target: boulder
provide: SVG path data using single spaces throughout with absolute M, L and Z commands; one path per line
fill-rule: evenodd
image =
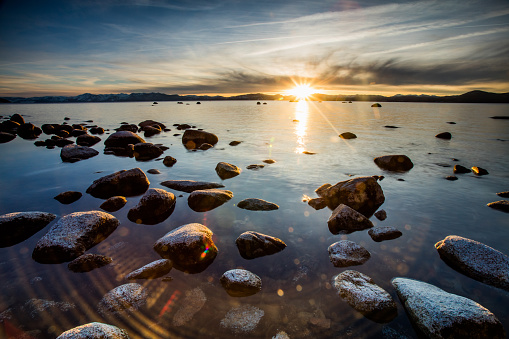
M 0 129 L 3 133 L 4 132 L 12 134 L 16 134 L 17 132 L 17 130 L 20 126 L 20 124 L 16 122 L 9 120 L 5 120 L 7 121 L 3 121 L 0 125 Z
M 82 197 L 82 193 L 81 192 L 73 191 L 68 191 L 60 193 L 53 198 L 63 204 L 70 204 L 78 200 Z
M 409 157 L 405 155 L 387 155 L 374 158 L 375 164 L 380 168 L 384 170 L 398 172 L 404 172 L 408 171 L 413 168 L 413 164 Z
M 55 140 L 55 145 L 59 147 L 64 147 L 67 145 L 71 145 L 75 143 L 73 141 L 61 138 L 59 139 L 52 139 Z M 69 162 L 74 162 L 80 160 L 77 158 L 71 158 Z M 88 150 L 84 152 L 86 153 L 84 154 L 88 154 L 90 155 L 94 153 L 93 151 Z M 85 146 L 79 146 L 82 147 L 87 147 Z M 93 154 L 92 156 L 94 156 Z
M 452 235 L 436 243 L 435 246 L 441 258 L 450 266 L 456 270 L 474 279 L 493 286 L 509 291 L 509 257 L 501 252 L 480 242 L 458 236 Z
M 457 164 L 458 165 L 454 165 L 453 171 L 455 174 L 459 174 L 470 173 L 471 171 L 471 170 L 461 165 Z
M 234 269 L 226 272 L 221 276 L 220 280 L 221 284 L 228 294 L 233 297 L 243 297 L 253 295 L 257 293 L 261 290 L 262 282 L 260 277 L 253 273 L 249 271 L 242 269 Z
M 165 191 L 166 190 L 155 188 L 149 188 L 136 206 L 130 209 L 127 216 L 129 220 L 138 224 L 142 224 L 153 225 L 161 222 L 167 219 L 174 211 L 176 198 L 173 193 Z
M 349 132 L 348 132 L 344 132 L 339 135 L 340 138 L 345 139 L 354 139 L 358 137 L 353 133 Z
M 61 263 L 70 261 L 85 253 L 85 251 L 91 248 L 105 239 L 118 227 L 119 221 L 113 216 L 107 213 L 99 211 L 89 211 L 85 212 L 75 212 L 64 216 L 55 223 L 51 228 L 37 243 L 32 254 L 33 259 L 40 263 Z
M 485 169 L 477 166 L 473 166 L 471 169 L 474 174 L 479 176 L 483 175 L 487 175 L 490 173 Z
M 81 325 L 64 332 L 57 337 L 57 339 L 87 339 L 91 338 L 110 339 L 128 339 L 130 338 L 127 332 L 115 326 L 97 322 L 93 322 L 87 324 Z
M 177 163 L 177 159 L 174 158 L 170 156 L 166 156 L 163 160 L 163 164 L 168 167 L 171 167 Z
M 78 273 L 82 273 L 91 271 L 96 268 L 100 268 L 109 264 L 112 262 L 112 258 L 103 255 L 95 254 L 83 254 L 69 263 L 68 265 L 68 269 L 74 272 Z
M 152 127 L 156 127 L 157 126 L 160 130 L 164 130 L 166 127 L 164 124 L 153 120 L 146 120 L 139 123 L 138 126 L 143 129 L 144 127 L 148 127 L 148 126 Z
M 82 134 L 76 138 L 76 144 L 80 146 L 86 146 L 90 147 L 96 144 L 101 141 L 101 138 L 99 137 L 87 134 Z
M 240 305 L 242 306 L 237 306 L 229 310 L 221 321 L 220 324 L 221 326 L 230 330 L 235 334 L 239 335 L 249 333 L 253 331 L 256 327 L 261 319 L 265 315 L 263 310 L 251 305 Z
M 139 161 L 145 161 L 154 159 L 160 156 L 164 152 L 159 147 L 151 143 L 139 143 L 134 145 L 134 157 Z
M 346 301 L 349 305 L 369 319 L 381 323 L 387 323 L 394 319 L 397 315 L 397 305 L 389 293 L 375 283 L 369 276 L 353 270 L 348 270 L 339 274 L 333 278 L 333 285 L 336 289 L 340 297 Z
M 360 177 L 340 182 L 332 186 L 328 187 L 325 185 L 316 190 L 317 194 L 324 199 L 328 207 L 333 210 L 341 204 L 346 205 L 366 216 L 369 217 L 384 203 L 385 199 L 383 191 L 376 179 L 370 176 L 365 177 Z
M 85 146 L 80 146 L 73 144 L 69 144 L 64 146 L 61 150 L 60 156 L 63 162 L 75 162 L 81 160 L 90 158 L 95 156 L 99 154 L 98 150 Z
M 117 211 L 123 207 L 124 207 L 127 202 L 126 198 L 122 196 L 114 196 L 109 198 L 100 205 L 100 208 L 108 212 L 113 212 Z
M 373 226 L 372 222 L 362 214 L 353 209 L 346 205 L 340 204 L 332 213 L 330 217 L 327 222 L 329 229 L 332 234 L 340 234 L 338 233 L 346 234 L 370 228 L 374 227 Z
M 0 143 L 6 143 L 11 141 L 16 138 L 16 134 L 13 134 L 5 132 L 0 132 Z
M 86 192 L 97 198 L 106 199 L 115 196 L 123 196 L 128 197 L 143 194 L 148 188 L 150 183 L 145 173 L 139 168 L 135 168 L 128 170 L 122 170 L 100 178 L 94 181 L 91 186 L 88 187 Z
M 433 285 L 420 281 L 404 278 L 393 278 L 392 283 L 410 319 L 423 337 L 434 338 L 505 338 L 503 326 L 493 313 L 473 300 L 457 295 L 449 293 Z
M 346 240 L 342 240 L 330 245 L 328 249 L 329 254 L 329 258 L 331 262 L 336 267 L 346 267 L 360 265 L 364 264 L 370 257 L 370 253 L 363 247 L 359 245 L 352 241 Z
M 171 260 L 167 259 L 161 259 L 150 263 L 130 273 L 125 278 L 129 280 L 142 279 L 155 279 L 165 275 L 169 273 L 173 266 Z
M 328 206 L 323 198 L 313 198 L 315 199 L 310 199 L 307 204 L 316 210 L 319 210 L 324 208 Z
M 91 134 L 95 135 L 96 134 L 104 134 L 105 131 L 104 128 L 100 127 L 91 127 L 93 128 L 89 128 L 91 129 L 89 130 Z
M 224 187 L 224 185 L 217 183 L 188 180 L 171 180 L 167 181 L 161 182 L 161 185 L 176 190 L 185 192 L 190 193 L 196 190 L 204 190 L 209 189 L 220 188 Z
M 389 226 L 384 226 L 382 227 L 376 227 L 369 230 L 368 233 L 372 239 L 376 242 L 380 242 L 386 240 L 390 240 L 398 238 L 402 236 L 402 232 L 397 229 L 397 228 Z
M 197 223 L 191 223 L 179 227 L 169 232 L 161 238 L 157 240 L 153 247 L 156 252 L 163 258 L 172 260 L 174 267 L 179 270 L 194 273 L 198 273 L 206 269 L 213 261 L 217 255 L 218 250 L 212 239 L 213 232 L 204 225 Z
M 98 311 L 103 316 L 107 316 L 108 314 L 117 315 L 128 315 L 135 312 L 146 303 L 148 295 L 146 288 L 139 284 L 135 283 L 129 283 L 116 287 L 103 296 L 98 305 Z
M 127 145 L 132 144 L 145 143 L 145 140 L 136 134 L 131 131 L 122 130 L 112 134 L 106 139 L 104 143 L 106 147 L 118 147 L 125 148 Z
M 184 146 L 188 149 L 195 149 L 199 148 L 202 144 L 206 143 L 211 145 L 215 145 L 218 141 L 218 137 L 215 134 L 204 131 L 186 129 L 182 137 L 182 142 Z M 181 129 L 182 124 L 176 129 Z
M 442 132 L 434 136 L 437 138 L 449 140 L 453 137 L 452 136 L 450 132 Z
M 231 178 L 237 176 L 241 173 L 241 169 L 235 165 L 224 162 L 219 162 L 216 166 L 215 170 L 219 177 L 223 180 Z
M 8 247 L 19 243 L 29 238 L 42 229 L 55 219 L 56 215 L 50 213 L 34 211 L 32 212 L 17 212 L 0 215 L 0 247 Z
M 245 259 L 252 259 L 260 257 L 277 253 L 283 250 L 287 245 L 283 241 L 278 238 L 252 231 L 248 231 L 241 234 L 236 240 L 236 244 L 238 248 L 240 255 Z
M 509 214 L 509 201 L 505 200 L 501 200 L 493 202 L 487 204 L 488 207 L 499 210 L 504 212 L 508 212 Z
M 31 123 L 24 123 L 19 126 L 17 130 L 17 133 L 21 138 L 26 139 L 35 139 L 42 133 L 42 129 L 38 127 Z
M 248 198 L 241 201 L 237 204 L 237 207 L 248 210 L 255 211 L 265 211 L 276 210 L 280 208 L 277 204 L 263 200 L 263 199 L 252 198 Z
M 213 209 L 220 206 L 228 201 L 233 197 L 233 193 L 227 190 L 211 189 L 205 190 L 196 190 L 191 193 L 188 198 L 188 204 L 190 208 L 194 211 L 199 212 L 205 212 Z
M 85 136 L 83 135 L 88 135 L 86 130 L 78 129 L 74 129 L 70 134 L 70 136 L 74 137 Z M 91 146 L 87 141 L 83 140 L 80 141 L 86 146 Z M 91 139 L 89 141 L 93 142 L 95 141 Z M 95 143 L 97 143 L 96 141 Z

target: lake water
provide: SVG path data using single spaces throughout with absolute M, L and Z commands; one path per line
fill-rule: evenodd
M 94 321 L 112 324 L 128 331 L 131 338 L 270 338 L 283 330 L 292 338 L 376 338 L 417 337 L 390 282 L 393 277 L 407 277 L 431 283 L 449 292 L 473 299 L 493 312 L 509 331 L 509 293 L 473 280 L 453 270 L 440 259 L 433 245 L 450 234 L 477 240 L 509 255 L 509 214 L 488 208 L 487 203 L 501 199 L 495 193 L 509 190 L 509 121 L 488 118 L 509 113 L 509 105 L 493 104 L 384 103 L 382 108 L 372 108 L 369 102 L 268 102 L 262 106 L 250 101 L 179 104 L 175 102 L 145 103 L 107 103 L 0 105 L 0 115 L 7 117 L 17 112 L 33 124 L 62 123 L 67 116 L 70 124 L 93 120 L 93 124 L 112 130 L 123 122 L 136 123 L 149 119 L 164 123 L 173 130 L 145 140 L 170 147 L 162 156 L 171 155 L 179 161 L 170 169 L 157 160 L 141 162 L 134 159 L 102 154 L 107 133 L 94 148 L 101 152 L 98 156 L 74 163 L 62 163 L 59 150 L 33 146 L 33 141 L 18 138 L 0 146 L 0 214 L 23 211 L 46 211 L 62 216 L 75 211 L 97 210 L 103 201 L 86 194 L 85 190 L 95 179 L 122 169 L 160 169 L 161 175 L 147 174 L 151 187 L 171 190 L 159 184 L 166 180 L 192 180 L 221 182 L 214 169 L 219 161 L 229 162 L 243 169 L 240 175 L 222 182 L 235 196 L 229 202 L 209 212 L 194 212 L 187 205 L 188 193 L 172 191 L 177 197 L 176 209 L 168 219 L 157 225 L 138 225 L 127 220 L 127 211 L 138 203 L 140 197 L 130 197 L 125 207 L 112 214 L 120 220 L 120 227 L 105 240 L 87 252 L 112 256 L 114 263 L 87 273 L 72 273 L 65 264 L 38 264 L 31 257 L 34 246 L 54 222 L 24 242 L 0 250 L 0 319 L 0 335 L 26 332 L 33 338 L 54 338 L 65 330 Z M 114 287 L 127 283 L 123 276 L 135 269 L 160 258 L 152 248 L 156 240 L 176 227 L 193 222 L 201 223 L 212 229 L 219 252 L 213 264 L 200 274 L 188 274 L 172 269 L 170 282 L 159 279 L 139 281 L 149 292 L 147 304 L 130 316 L 105 318 L 98 313 L 97 306 L 103 295 Z M 332 235 L 327 228 L 330 209 L 315 210 L 302 201 L 304 196 L 316 197 L 314 190 L 325 183 L 334 184 L 355 176 L 385 175 L 380 183 L 386 199 L 382 207 L 389 215 L 385 221 L 370 218 L 376 226 L 395 226 L 404 233 L 400 238 L 377 243 L 364 231 L 343 235 Z M 365 318 L 340 298 L 331 286 L 331 278 L 346 269 L 334 267 L 329 260 L 327 247 L 340 239 L 352 240 L 365 247 L 372 255 L 364 265 L 348 267 L 366 274 L 392 295 L 398 305 L 398 316 L 389 324 L 379 324 Z M 288 245 L 282 252 L 252 260 L 242 259 L 234 241 L 244 231 L 254 231 L 280 238 Z M 262 291 L 252 296 L 239 298 L 229 297 L 218 281 L 224 271 L 242 267 L 262 277 Z M 249 304 L 262 310 L 264 314 L 254 331 L 238 335 L 220 325 L 231 308 Z M 184 149 L 173 123 L 188 123 L 217 135 L 220 141 L 212 150 L 192 152 Z M 375 165 L 372 158 L 388 154 L 404 154 L 412 159 L 415 168 L 405 173 L 384 172 Z M 235 204 L 246 198 L 260 198 L 280 205 L 277 211 L 257 212 L 240 209 Z M 485 167 L 490 175 L 459 174 L 457 182 L 445 180 L 455 164 Z M 70 190 L 83 192 L 83 198 L 69 205 L 63 205 L 53 199 L 59 193 Z M 245 169 L 249 164 L 261 164 L 266 158 L 278 161 L 256 171 Z M 359 138 L 345 141 L 337 135 L 348 130 Z M 452 132 L 452 140 L 437 139 L 434 135 L 446 131 Z M 36 307 L 29 299 L 41 299 L 53 302 Z M 237 147 L 228 146 L 235 139 L 243 142 Z M 400 126 L 392 130 L 384 125 Z

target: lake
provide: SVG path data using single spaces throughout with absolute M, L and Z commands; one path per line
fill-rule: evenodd
M 453 270 L 440 259 L 433 244 L 449 235 L 457 235 L 479 241 L 509 255 L 509 219 L 506 213 L 489 208 L 485 204 L 502 199 L 495 193 L 509 190 L 509 121 L 489 118 L 509 113 L 509 104 L 384 103 L 375 109 L 370 102 L 269 102 L 259 105 L 251 101 L 220 101 L 183 104 L 168 102 L 49 104 L 1 104 L 0 114 L 5 118 L 17 113 L 36 125 L 67 122 L 77 124 L 90 120 L 111 132 L 123 122 L 136 124 L 149 118 L 162 123 L 173 130 L 144 139 L 170 147 L 161 157 L 170 155 L 178 160 L 172 168 L 157 160 L 145 161 L 103 154 L 106 133 L 94 148 L 101 153 L 93 158 L 73 163 L 62 163 L 59 148 L 36 147 L 33 140 L 16 139 L 0 146 L 0 214 L 24 211 L 45 211 L 61 216 L 78 211 L 98 210 L 103 201 L 84 192 L 94 180 L 116 171 L 138 167 L 147 173 L 152 188 L 164 188 L 178 197 L 173 215 L 157 225 L 140 225 L 127 220 L 127 212 L 139 202 L 140 196 L 127 198 L 127 205 L 113 214 L 121 223 L 106 240 L 86 252 L 112 256 L 113 263 L 86 273 L 73 273 L 63 264 L 39 264 L 32 259 L 32 252 L 37 242 L 56 221 L 23 242 L 0 250 L 0 278 L 2 282 L 0 297 L 0 334 L 26 333 L 32 338 L 54 338 L 64 331 L 97 320 L 125 329 L 131 338 L 233 338 L 241 335 L 250 338 L 271 338 L 282 330 L 292 338 L 412 338 L 416 335 L 390 281 L 395 277 L 406 277 L 428 282 L 446 291 L 473 299 L 494 313 L 509 331 L 509 293 L 474 280 Z M 190 274 L 173 269 L 169 274 L 174 280 L 136 280 L 148 290 L 147 304 L 129 316 L 102 316 L 96 307 L 105 293 L 127 282 L 124 277 L 133 270 L 160 258 L 152 248 L 155 241 L 176 227 L 196 221 L 212 229 L 219 252 L 213 263 L 202 273 Z M 379 183 L 384 191 L 387 220 L 369 219 L 377 226 L 394 226 L 404 234 L 395 240 L 374 242 L 366 231 L 335 235 L 330 233 L 326 223 L 332 211 L 327 208 L 316 211 L 302 200 L 316 197 L 315 189 L 326 183 L 334 184 L 354 177 L 384 175 Z M 367 319 L 342 300 L 331 285 L 332 278 L 346 269 L 353 269 L 368 275 L 394 298 L 398 306 L 398 316 L 389 324 L 380 324 Z M 195 180 L 221 183 L 235 195 L 228 203 L 208 212 L 194 212 L 187 204 L 188 193 L 171 190 L 159 184 L 166 180 Z M 282 252 L 251 260 L 242 259 L 234 240 L 245 231 L 254 231 L 280 238 L 288 245 Z M 240 298 L 230 297 L 218 281 L 225 271 L 243 267 L 262 279 L 262 290 L 255 295 Z M 327 246 L 343 239 L 351 240 L 365 247 L 372 257 L 363 265 L 337 269 L 329 260 Z M 263 317 L 254 329 L 244 334 L 237 334 L 221 325 L 230 310 L 239 306 L 254 307 L 263 311 Z M 181 143 L 182 134 L 171 125 L 187 123 L 217 135 L 220 141 L 213 148 L 205 151 L 188 151 Z M 386 154 L 406 154 L 415 166 L 405 174 L 382 171 L 372 159 Z M 280 205 L 276 211 L 251 211 L 238 208 L 235 204 L 246 198 L 260 198 Z M 488 170 L 489 175 L 459 174 L 456 181 L 445 180 L 456 163 L 466 167 L 479 166 Z M 217 162 L 230 162 L 243 170 L 239 176 L 222 181 L 215 172 Z M 53 198 L 63 191 L 80 191 L 84 196 L 68 206 L 60 203 Z M 262 164 L 267 158 L 277 161 L 258 170 L 245 169 L 250 164 Z M 337 136 L 344 132 L 355 132 L 357 139 L 343 140 Z M 437 139 L 435 135 L 447 131 L 453 135 L 451 140 Z M 148 169 L 158 169 L 162 174 L 148 174 Z M 228 145 L 233 140 L 243 141 L 237 146 Z M 50 138 L 43 133 L 38 140 Z

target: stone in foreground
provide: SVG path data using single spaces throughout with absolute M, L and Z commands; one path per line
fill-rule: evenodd
M 352 266 L 361 265 L 367 261 L 370 257 L 370 252 L 363 247 L 352 241 L 346 240 L 341 240 L 329 246 L 328 250 L 329 254 L 329 258 L 331 262 L 336 267 L 345 267 Z
M 227 313 L 220 323 L 222 327 L 230 329 L 234 334 L 244 334 L 252 332 L 256 327 L 261 319 L 264 315 L 264 311 L 258 308 L 251 305 L 241 305 L 233 308 L 229 311 Z
M 112 325 L 96 322 L 85 324 L 71 329 L 62 333 L 57 339 L 89 339 L 93 338 L 108 339 L 129 339 L 128 333 L 124 330 Z
M 209 211 L 218 207 L 230 200 L 233 196 L 232 192 L 227 190 L 211 189 L 206 190 L 198 190 L 194 191 L 189 195 L 188 200 L 188 204 L 190 208 L 194 211 L 199 212 L 204 212 Z
M 65 145 L 61 150 L 60 156 L 63 162 L 75 162 L 81 160 L 87 159 L 95 156 L 100 153 L 96 150 L 87 146 L 81 146 L 73 144 Z
M 36 212 L 17 212 L 5 214 L 0 216 L 0 248 L 12 246 L 29 238 L 47 225 L 56 218 L 56 215 L 50 213 L 34 211 Z
M 491 208 L 499 210 L 504 212 L 508 212 L 509 214 L 509 201 L 505 200 L 499 200 L 499 201 L 488 203 L 487 206 Z
M 209 189 L 220 188 L 224 187 L 224 185 L 217 183 L 188 180 L 171 180 L 167 181 L 161 182 L 161 185 L 176 190 L 185 192 L 190 193 L 196 190 L 204 190 Z
M 96 254 L 92 254 L 88 253 L 80 256 L 72 261 L 68 265 L 68 269 L 74 272 L 79 273 L 83 273 L 91 271 L 96 268 L 99 268 L 107 265 L 112 262 L 112 258 L 102 255 Z
M 376 322 L 383 323 L 391 322 L 397 315 L 397 307 L 395 302 L 389 293 L 375 283 L 371 277 L 354 270 L 348 270 L 339 274 L 333 278 L 333 285 L 336 289 L 340 297 L 345 300 L 348 304 L 367 318 Z
M 509 291 L 509 256 L 482 243 L 469 239 L 458 236 L 452 235 L 436 243 L 435 247 L 443 260 L 450 266 L 456 270 L 474 279 L 493 286 Z
M 220 279 L 221 284 L 228 294 L 233 297 L 243 297 L 253 295 L 257 293 L 261 290 L 262 282 L 259 276 L 249 271 L 242 269 L 234 269 L 228 271 L 224 273 Z
M 398 238 L 402 236 L 402 232 L 397 229 L 397 228 L 390 226 L 383 226 L 381 227 L 376 227 L 369 230 L 368 233 L 372 239 L 376 242 L 380 242 L 386 240 L 390 240 Z
M 145 304 L 148 296 L 148 292 L 142 285 L 135 283 L 129 283 L 117 287 L 111 290 L 106 294 L 102 298 L 98 305 L 98 310 L 101 315 L 106 316 L 109 314 L 116 315 L 128 315 L 136 311 Z
M 249 231 L 241 234 L 236 240 L 236 244 L 239 250 L 239 252 L 244 259 L 252 259 L 280 252 L 287 246 L 283 241 L 275 237 L 274 237 L 256 232 Z
M 154 225 L 166 220 L 174 211 L 176 198 L 173 193 L 165 191 L 166 190 L 155 188 L 150 188 L 142 197 L 137 205 L 130 209 L 127 216 L 129 220 L 138 224 Z
M 171 260 L 167 259 L 162 259 L 155 261 L 148 264 L 130 273 L 125 278 L 129 280 L 140 279 L 155 279 L 165 275 L 169 273 L 173 266 Z
M 241 169 L 238 167 L 232 164 L 224 162 L 219 162 L 216 166 L 215 170 L 219 177 L 223 180 L 229 179 L 239 175 L 241 173 Z
M 374 159 L 375 164 L 380 168 L 384 170 L 398 172 L 404 172 L 408 171 L 413 168 L 413 164 L 409 157 L 405 155 L 384 155 L 386 156 L 381 156 Z
M 448 293 L 437 287 L 420 281 L 404 278 L 394 278 L 392 282 L 405 309 L 411 320 L 424 337 L 433 338 L 500 338 L 505 338 L 505 333 L 502 324 L 489 310 L 474 301 L 464 297 Z
M 134 168 L 129 170 L 122 170 L 100 178 L 94 181 L 91 186 L 89 186 L 86 192 L 97 198 L 106 199 L 115 196 L 120 196 L 129 197 L 143 194 L 149 187 L 150 183 L 145 173 L 139 168 Z
M 248 198 L 241 201 L 237 204 L 237 207 L 248 210 L 257 211 L 265 211 L 276 210 L 280 207 L 277 204 L 263 200 L 263 199 L 252 198 Z
M 330 217 L 327 222 L 329 229 L 332 234 L 346 233 L 346 234 L 370 228 L 374 227 L 373 226 L 372 222 L 362 214 L 353 209 L 346 205 L 340 204 L 332 213 Z

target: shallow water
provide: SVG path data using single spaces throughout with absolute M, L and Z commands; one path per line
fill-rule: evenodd
M 132 159 L 103 154 L 103 141 L 94 146 L 101 154 L 93 158 L 75 163 L 61 163 L 59 149 L 37 148 L 31 141 L 18 138 L 0 146 L 0 214 L 22 211 L 47 211 L 61 216 L 72 212 L 98 209 L 102 201 L 84 193 L 95 179 L 122 169 L 159 169 L 162 173 L 157 175 L 147 174 L 152 187 L 171 190 L 159 184 L 166 180 L 193 180 L 221 182 L 214 169 L 219 161 L 231 162 L 244 170 L 240 175 L 222 182 L 235 197 L 224 205 L 205 213 L 194 212 L 187 205 L 187 193 L 172 191 L 177 197 L 175 212 L 165 221 L 156 225 L 137 225 L 127 219 L 127 211 L 138 203 L 140 197 L 130 197 L 125 207 L 113 214 L 122 222 L 114 233 L 87 253 L 109 254 L 114 264 L 86 273 L 73 273 L 67 269 L 67 264 L 43 265 L 32 260 L 31 255 L 36 242 L 46 233 L 53 223 L 24 242 L 0 250 L 0 276 L 2 283 L 0 314 L 4 321 L 0 334 L 15 330 L 27 332 L 35 338 L 54 338 L 69 328 L 94 321 L 105 322 L 127 330 L 131 338 L 226 338 L 237 336 L 220 325 L 228 311 L 236 306 L 251 305 L 265 311 L 256 329 L 242 336 L 253 338 L 269 338 L 284 330 L 292 338 L 390 338 L 395 332 L 410 337 L 417 337 L 389 280 L 399 276 L 426 281 L 452 293 L 471 298 L 492 311 L 509 331 L 509 293 L 473 280 L 449 268 L 438 256 L 433 244 L 450 234 L 477 240 L 509 255 L 509 219 L 505 213 L 488 208 L 485 204 L 502 199 L 494 193 L 509 190 L 509 121 L 489 119 L 495 115 L 507 115 L 509 105 L 487 104 L 386 103 L 380 108 L 372 108 L 368 102 L 343 103 L 339 102 L 269 102 L 262 106 L 250 101 L 224 102 L 183 105 L 174 102 L 146 103 L 117 103 L 0 105 L 0 115 L 5 117 L 19 112 L 27 121 L 38 125 L 63 122 L 64 117 L 70 117 L 69 123 L 81 123 L 88 120 L 106 129 L 117 128 L 123 121 L 136 124 L 146 119 L 160 121 L 173 130 L 145 140 L 171 147 L 163 154 L 175 157 L 179 162 L 169 169 L 157 160 L 142 162 Z M 152 248 L 155 241 L 174 228 L 192 222 L 202 223 L 212 229 L 219 253 L 214 262 L 201 274 L 187 274 L 173 269 L 169 275 L 174 278 L 170 283 L 158 280 L 138 281 L 150 292 L 147 304 L 132 315 L 123 317 L 101 317 L 96 306 L 107 291 L 127 282 L 123 277 L 133 270 L 159 258 Z M 376 226 L 396 226 L 404 234 L 400 238 L 379 243 L 372 241 L 366 231 L 343 235 L 332 235 L 326 226 L 331 210 L 315 210 L 302 201 L 303 196 L 316 197 L 314 190 L 325 183 L 333 184 L 356 176 L 384 175 L 381 185 L 387 201 L 381 206 L 389 217 L 384 221 L 370 218 Z M 328 258 L 327 246 L 341 239 L 348 239 L 359 243 L 371 252 L 371 259 L 362 265 L 348 268 L 367 274 L 391 294 L 398 304 L 398 317 L 388 324 L 379 324 L 367 319 L 338 297 L 331 285 L 331 278 L 345 269 L 333 267 Z M 242 259 L 235 245 L 235 239 L 244 231 L 255 231 L 281 238 L 289 246 L 280 253 L 252 260 Z M 239 298 L 229 297 L 218 282 L 222 274 L 232 268 L 246 268 L 262 278 L 262 291 L 254 296 Z M 216 134 L 220 141 L 212 150 L 194 152 L 186 151 L 173 123 L 188 123 Z M 413 160 L 414 168 L 406 173 L 383 172 L 374 163 L 372 158 L 386 154 L 405 154 Z M 277 211 L 256 212 L 239 209 L 234 205 L 245 198 L 260 198 L 279 204 Z M 487 168 L 489 175 L 460 174 L 457 181 L 445 181 L 455 164 Z M 30 312 L 26 302 L 32 298 L 75 304 L 75 308 L 48 306 L 45 311 Z M 58 194 L 70 190 L 83 192 L 83 197 L 73 204 L 63 205 L 52 198 Z M 248 164 L 261 164 L 266 158 L 278 161 L 256 171 L 245 169 Z M 439 140 L 433 136 L 444 131 L 452 132 L 452 140 Z M 348 130 L 359 138 L 345 141 L 337 135 Z M 243 142 L 235 147 L 227 145 L 235 139 Z M 391 130 L 384 125 L 400 126 Z

